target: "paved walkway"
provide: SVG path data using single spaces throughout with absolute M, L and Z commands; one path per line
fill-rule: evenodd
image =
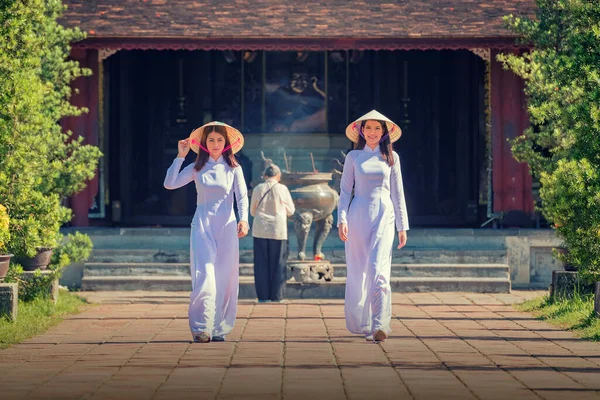
M 141 292 L 82 294 L 98 304 L 66 320 L 46 333 L 0 352 L 0 399 L 212 399 L 256 398 L 261 399 L 341 399 L 600 399 L 600 344 L 583 341 L 515 310 L 510 304 L 541 293 L 516 291 L 509 295 L 449 293 L 394 294 L 393 335 L 386 343 L 376 345 L 350 334 L 345 330 L 342 301 L 336 300 L 301 300 L 283 304 L 259 304 L 249 301 L 240 302 L 237 325 L 226 343 L 191 344 L 187 320 L 187 293 Z

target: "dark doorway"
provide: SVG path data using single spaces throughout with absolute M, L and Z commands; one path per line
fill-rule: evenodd
M 165 51 L 121 51 L 104 61 L 104 102 L 110 201 L 121 203 L 120 224 L 188 226 L 195 209 L 195 187 L 191 184 L 184 189 L 169 191 L 162 186 L 166 170 L 176 155 L 177 140 L 187 137 L 192 130 L 211 120 L 219 120 L 240 128 L 245 135 L 286 133 L 269 131 L 271 109 L 268 89 L 276 82 L 287 80 L 287 71 L 298 72 L 298 62 L 305 62 L 317 94 L 322 96 L 325 115 L 312 131 L 343 137 L 346 124 L 374 108 L 396 121 L 403 128 L 403 135 L 394 148 L 400 154 L 411 226 L 476 226 L 485 216 L 482 210 L 487 199 L 485 161 L 485 61 L 468 51 L 370 51 L 297 53 L 291 56 L 283 52 Z M 238 155 L 245 173 L 252 171 L 250 159 L 243 152 Z M 194 161 L 195 154 L 190 152 L 184 166 Z M 287 134 L 304 135 L 301 131 Z M 247 148 L 249 153 L 259 150 Z
M 365 52 L 360 62 L 350 63 L 350 120 L 357 118 L 374 108 L 393 119 L 402 127 L 404 133 L 394 147 L 401 159 L 408 211 L 413 226 L 464 226 L 475 225 L 484 217 L 483 206 L 487 200 L 485 160 L 485 61 L 471 52 L 465 51 L 425 51 Z

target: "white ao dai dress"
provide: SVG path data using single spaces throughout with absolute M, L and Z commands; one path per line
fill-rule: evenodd
M 338 208 L 338 224 L 347 223 L 348 233 L 345 248 L 347 271 L 347 277 L 345 293 L 345 316 L 347 329 L 352 333 L 370 336 L 379 330 L 389 335 L 392 312 L 392 302 L 390 280 L 393 245 L 396 231 L 409 230 L 399 157 L 397 153 L 393 152 L 394 164 L 391 168 L 384 159 L 378 147 L 374 150 L 367 146 L 362 150 L 354 150 L 348 153 L 345 160 L 341 182 L 341 190 Z M 354 188 L 354 198 L 350 197 Z

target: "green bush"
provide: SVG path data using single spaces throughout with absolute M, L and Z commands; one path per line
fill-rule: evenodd
M 523 134 L 512 141 L 512 149 L 517 161 L 528 163 L 534 175 L 539 178 L 542 185 L 540 192 L 542 212 L 546 218 L 557 226 L 557 232 L 569 250 L 569 260 L 587 279 L 593 279 L 598 270 L 600 239 L 598 232 L 599 213 L 598 202 L 600 166 L 600 4 L 595 0 L 537 0 L 538 11 L 535 19 L 519 18 L 511 16 L 506 18 L 509 28 L 521 36 L 520 43 L 533 46 L 532 50 L 520 55 L 499 55 L 498 59 L 509 69 L 524 79 L 531 125 Z
M 541 178 L 542 186 L 540 190 L 540 195 L 545 206 L 544 211 L 545 216 L 555 222 L 557 231 L 563 239 L 569 251 L 566 261 L 573 265 L 584 266 L 579 269 L 583 278 L 589 281 L 597 281 L 600 276 L 600 180 L 599 171 L 586 159 L 581 160 L 558 161 L 557 166 L 553 173 L 543 173 Z
M 77 231 L 76 233 L 67 235 L 62 241 L 58 248 L 54 251 L 50 267 L 52 270 L 61 269 L 73 263 L 79 263 L 87 260 L 91 254 L 93 246 L 92 242 L 88 235 L 83 234 Z

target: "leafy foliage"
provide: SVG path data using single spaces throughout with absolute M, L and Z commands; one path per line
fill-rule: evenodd
M 521 55 L 509 54 L 501 55 L 497 58 L 508 68 L 525 80 L 525 90 L 528 100 L 528 110 L 532 126 L 511 143 L 516 160 L 528 163 L 543 185 L 540 191 L 544 216 L 556 224 L 558 234 L 569 249 L 568 261 L 578 266 L 583 275 L 590 279 L 598 279 L 600 247 L 600 209 L 598 204 L 600 160 L 600 4 L 595 0 L 537 0 L 538 10 L 536 19 L 519 18 L 512 16 L 506 18 L 507 25 L 521 37 L 521 43 L 533 46 L 532 50 Z
M 10 238 L 5 246 L 16 256 L 34 256 L 39 247 L 57 248 L 62 242 L 59 228 L 73 217 L 71 210 L 63 205 L 65 198 L 82 191 L 95 173 L 98 161 L 102 154 L 97 147 L 83 144 L 83 138 L 73 136 L 72 132 L 63 132 L 59 122 L 62 118 L 81 115 L 85 110 L 70 104 L 71 84 L 75 79 L 90 75 L 92 71 L 80 67 L 77 61 L 69 60 L 71 42 L 83 39 L 85 35 L 79 29 L 66 29 L 56 22 L 64 8 L 60 0 L 1 0 L 0 5 L 0 74 L 0 203 L 4 205 L 10 217 Z M 63 250 L 57 249 L 59 254 L 64 254 Z M 75 243 L 83 243 L 78 239 Z
M 545 215 L 556 223 L 558 231 L 569 249 L 569 261 L 580 266 L 579 270 L 583 277 L 595 281 L 600 277 L 600 199 L 599 170 L 593 166 L 586 158 L 581 160 L 559 160 L 553 173 L 542 173 L 540 195 L 545 205 Z

